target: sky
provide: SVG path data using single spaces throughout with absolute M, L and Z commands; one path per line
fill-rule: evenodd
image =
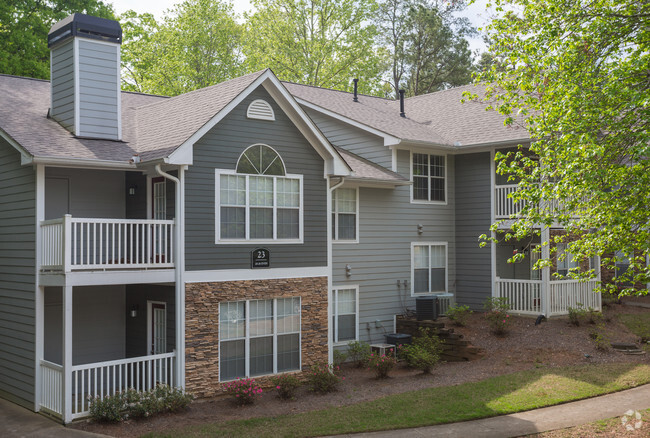
M 112 3 L 115 9 L 118 14 L 122 13 L 127 10 L 132 9 L 139 13 L 148 12 L 153 13 L 157 19 L 161 19 L 166 10 L 171 8 L 175 4 L 179 3 L 183 0 L 105 0 L 106 3 Z M 474 4 L 470 5 L 461 15 L 468 17 L 474 26 L 479 28 L 485 25 L 487 21 L 488 14 L 485 9 L 485 6 L 489 0 L 476 0 Z M 234 0 L 233 2 L 235 11 L 240 15 L 244 12 L 251 10 L 251 3 L 247 0 Z M 472 52 L 479 51 L 485 51 L 486 49 L 481 37 L 474 38 L 469 41 Z

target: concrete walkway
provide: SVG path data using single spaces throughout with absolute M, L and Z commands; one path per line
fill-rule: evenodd
M 63 427 L 63 425 L 43 416 L 8 401 L 4 399 L 0 398 L 0 437 L 7 438 L 23 437 L 36 438 L 70 438 L 92 437 L 98 438 L 106 436 Z
M 499 438 L 514 437 L 570 427 L 610 418 L 621 416 L 628 410 L 640 410 L 650 408 L 650 385 L 645 385 L 636 388 L 594 398 L 514 414 L 471 421 L 434 426 L 389 431 L 343 435 L 356 438 L 364 437 L 381 438 L 392 438 L 396 436 L 403 438 L 440 437 L 451 438 L 455 437 L 462 438 L 470 437 L 475 438 Z

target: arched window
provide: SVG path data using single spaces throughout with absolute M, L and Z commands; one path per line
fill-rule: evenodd
M 268 145 L 256 144 L 249 147 L 240 155 L 235 170 L 216 169 L 217 193 L 216 213 L 217 219 L 217 243 L 235 243 L 241 241 L 278 241 L 278 243 L 301 243 L 303 238 L 302 209 L 303 202 L 302 189 L 302 175 L 287 175 L 283 160 L 277 152 Z

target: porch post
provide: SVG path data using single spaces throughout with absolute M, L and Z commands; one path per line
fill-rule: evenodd
M 67 424 L 72 421 L 72 332 L 73 287 L 66 284 L 63 288 L 63 328 L 62 332 L 63 360 L 62 392 L 63 422 Z
M 541 277 L 542 281 L 541 286 L 542 312 L 545 316 L 549 317 L 550 305 L 549 301 L 550 299 L 550 266 L 546 266 L 542 268 Z M 548 226 L 544 226 L 541 231 L 541 257 L 545 260 L 550 260 L 550 234 Z

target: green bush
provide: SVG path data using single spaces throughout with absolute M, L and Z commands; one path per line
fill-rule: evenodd
M 371 352 L 370 345 L 362 341 L 353 341 L 348 343 L 348 356 L 353 362 L 357 368 L 364 367 L 368 362 L 369 357 Z
M 344 351 L 338 350 L 334 350 L 333 353 L 333 362 L 335 366 L 339 366 L 345 362 L 348 356 L 348 354 Z
M 340 368 L 324 363 L 317 363 L 312 365 L 308 374 L 307 375 L 307 379 L 310 390 L 320 393 L 327 393 L 335 391 L 337 386 L 341 379 L 341 378 L 336 375 Z
M 507 298 L 501 297 L 491 297 L 485 301 L 484 305 L 485 311 L 486 309 L 485 317 L 490 325 L 493 333 L 497 335 L 505 335 L 507 332 L 511 322 L 510 316 L 508 312 L 510 308 Z
M 139 392 L 132 388 L 102 399 L 98 398 L 91 399 L 89 412 L 92 419 L 98 422 L 118 422 L 130 418 L 143 418 L 165 412 L 175 412 L 187 408 L 193 399 L 192 395 L 184 392 L 180 389 L 170 387 L 166 385 L 159 385 L 149 391 L 145 392 Z
M 443 342 L 436 334 L 432 334 L 429 329 L 424 328 L 420 328 L 420 335 L 414 339 L 412 344 L 404 346 L 402 353 L 409 367 L 421 370 L 425 373 L 430 373 L 433 367 L 440 362 L 440 356 L 443 350 Z
M 469 315 L 473 313 L 469 308 L 469 306 L 465 305 L 457 306 L 459 305 L 453 305 L 447 310 L 446 315 L 456 326 L 465 326 Z
M 388 377 L 389 372 L 394 368 L 396 364 L 395 351 L 391 348 L 388 355 L 384 354 L 380 355 L 376 353 L 371 353 L 369 358 L 368 363 L 369 370 L 373 371 L 377 379 L 384 378 Z
M 578 307 L 568 307 L 568 315 L 570 323 L 575 326 L 579 326 L 581 320 L 587 313 L 585 309 L 583 308 L 582 303 L 576 303 Z
M 254 403 L 256 397 L 260 397 L 263 391 L 261 387 L 255 382 L 255 379 L 247 378 L 237 378 L 236 380 L 224 384 L 224 388 L 227 393 L 232 396 L 235 403 L 239 405 L 245 405 Z
M 289 374 L 284 374 L 272 378 L 271 381 L 276 388 L 279 399 L 286 400 L 294 399 L 297 388 L 302 384 L 295 375 Z

